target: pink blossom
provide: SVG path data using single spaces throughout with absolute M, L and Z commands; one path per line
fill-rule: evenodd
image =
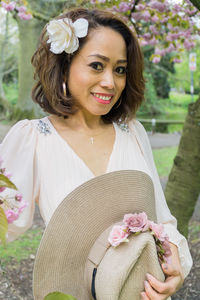
M 143 213 L 136 214 L 138 213 L 132 214 L 127 214 L 124 216 L 123 223 L 129 228 L 130 232 L 134 232 L 145 231 L 149 228 L 149 225 L 146 213 L 143 212 Z
M 166 240 L 167 236 L 164 231 L 164 227 L 163 224 L 157 224 L 153 222 L 149 222 L 150 224 L 149 226 L 150 228 L 158 239 L 162 242 L 164 242 Z
M 21 20 L 28 20 L 32 19 L 32 16 L 29 12 L 29 14 L 22 12 L 23 13 L 18 13 L 18 17 L 19 16 Z
M 167 23 L 169 19 L 169 17 L 165 17 L 161 19 L 160 22 L 163 23 Z
M 175 48 L 173 44 L 169 44 L 171 45 L 167 48 L 166 49 L 166 53 L 170 53 L 176 50 L 175 49 Z
M 28 9 L 24 6 L 20 6 L 16 7 L 16 8 L 19 13 L 25 13 L 27 10 Z
M 125 12 L 129 11 L 132 7 L 132 3 L 122 2 L 120 2 L 119 7 L 119 12 Z
M 151 37 L 151 34 L 148 32 L 143 34 L 143 38 L 148 39 L 152 38 Z
M 21 202 L 22 198 L 22 194 L 18 193 L 15 195 L 15 200 L 19 202 Z
M 161 58 L 161 56 L 157 55 L 158 56 L 154 56 L 152 60 L 152 63 L 156 63 L 155 64 L 160 62 Z
M 142 15 L 142 19 L 147 22 L 150 20 L 151 16 L 150 12 L 148 11 L 144 11 Z
M 149 43 L 147 44 L 152 45 L 156 45 L 158 42 L 155 37 L 155 36 L 147 42 Z
M 167 11 L 167 7 L 166 4 L 158 1 L 151 1 L 149 4 L 150 7 L 159 11 L 159 12 L 163 12 Z
M 140 46 L 143 47 L 149 44 L 148 43 L 147 41 L 143 39 L 139 39 Z
M 195 43 L 191 41 L 185 40 L 184 43 L 184 47 L 188 50 L 189 50 L 195 46 Z
M 1 6 L 9 12 L 14 10 L 16 5 L 17 4 L 13 1 L 9 3 L 5 3 L 3 0 L 1 3 Z
M 162 56 L 164 56 L 166 53 L 165 49 L 161 49 L 156 47 L 155 50 L 155 55 Z
M 156 35 L 159 33 L 155 26 L 156 25 L 150 25 L 149 28 L 152 33 Z
M 143 18 L 141 13 L 135 12 L 137 13 L 132 13 L 131 16 L 133 20 L 134 18 L 135 22 L 142 20 Z
M 158 16 L 156 15 L 154 15 L 151 19 L 153 23 L 158 23 L 160 20 Z
M 19 215 L 19 213 L 12 210 L 6 210 L 5 213 L 7 220 L 9 224 L 14 222 L 14 221 L 18 219 Z
M 145 9 L 145 6 L 142 4 L 137 4 L 139 5 L 135 5 L 137 6 L 135 7 L 137 11 L 141 11 Z
M 6 188 L 7 187 L 0 187 L 0 193 L 3 192 Z
M 182 61 L 182 60 L 178 58 L 174 58 L 173 61 L 175 63 L 181 63 Z
M 109 235 L 108 240 L 111 245 L 115 247 L 119 245 L 120 243 L 128 241 L 127 239 L 128 235 L 129 235 L 127 231 L 127 227 L 123 225 L 122 226 L 118 225 L 114 225 Z

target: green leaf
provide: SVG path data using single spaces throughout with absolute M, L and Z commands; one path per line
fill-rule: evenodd
M 17 190 L 17 188 L 5 175 L 1 174 L 0 175 L 0 187 L 5 187 Z
M 43 299 L 46 300 L 77 300 L 77 299 L 70 295 L 64 294 L 60 292 L 54 292 L 49 294 Z
M 6 241 L 6 234 L 8 230 L 8 224 L 6 216 L 2 207 L 0 207 L 0 239 L 5 247 Z

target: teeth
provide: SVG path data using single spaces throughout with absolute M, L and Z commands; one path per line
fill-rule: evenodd
M 102 96 L 98 94 L 94 93 L 94 97 L 95 96 L 103 100 L 109 100 L 113 97 Z

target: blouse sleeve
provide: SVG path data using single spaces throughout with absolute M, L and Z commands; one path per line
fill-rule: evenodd
M 151 146 L 147 134 L 142 124 L 139 121 L 135 120 L 129 124 L 134 131 L 140 145 L 146 161 L 151 171 L 153 179 L 155 193 L 156 203 L 156 208 L 158 223 L 163 223 L 165 230 L 169 237 L 170 242 L 174 244 L 178 247 L 180 260 L 184 276 L 184 279 L 188 275 L 191 269 L 192 265 L 192 259 L 186 238 L 177 230 L 177 221 L 175 217 L 171 215 L 171 213 L 168 207 L 159 178 L 156 167 L 154 161 Z
M 38 192 L 38 181 L 35 166 L 35 153 L 37 134 L 32 121 L 28 120 L 23 120 L 16 123 L 10 130 L 0 145 L 0 156 L 3 161 L 2 164 L 3 168 L 6 168 L 6 172 L 11 174 L 11 181 L 17 186 L 18 190 L 23 196 L 23 200 L 29 204 L 20 215 L 18 219 L 14 222 L 8 226 L 7 242 L 13 241 L 15 239 L 21 234 L 23 233 L 32 225 L 35 205 L 35 200 L 37 200 Z M 3 193 L 3 195 L 13 196 L 13 190 L 9 189 L 6 189 Z

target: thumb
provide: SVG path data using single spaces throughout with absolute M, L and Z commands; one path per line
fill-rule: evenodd
M 177 267 L 176 269 L 172 264 L 163 263 L 165 264 L 162 264 L 162 268 L 164 273 L 169 276 L 175 276 L 179 275 L 179 271 Z

